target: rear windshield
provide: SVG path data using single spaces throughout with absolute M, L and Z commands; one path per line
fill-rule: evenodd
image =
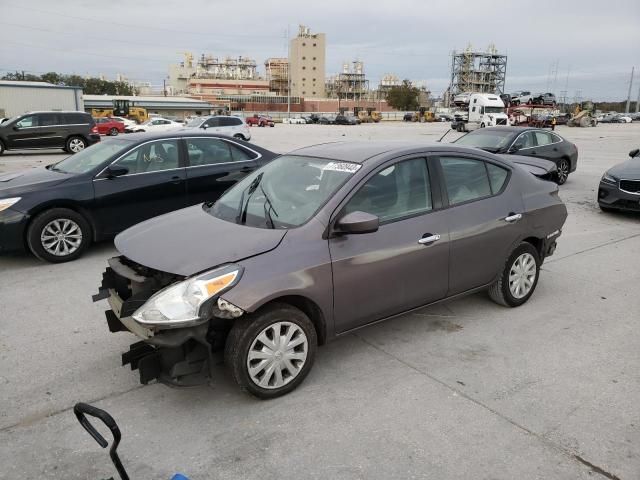
M 454 143 L 461 145 L 479 148 L 496 149 L 501 149 L 509 144 L 513 136 L 512 132 L 504 130 L 492 130 L 480 129 L 466 135 L 456 140 Z

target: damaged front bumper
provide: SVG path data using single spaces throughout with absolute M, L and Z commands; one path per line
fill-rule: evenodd
M 97 295 L 93 296 L 93 302 L 107 299 L 111 309 L 104 311 L 110 332 L 128 331 L 136 335 L 142 340 L 131 345 L 128 351 L 122 355 L 122 365 L 130 365 L 132 370 L 138 370 L 141 383 L 146 384 L 153 380 L 174 386 L 191 386 L 204 383 L 210 378 L 214 360 L 214 352 L 221 351 L 230 325 L 228 319 L 234 318 L 245 312 L 219 298 L 212 317 L 217 321 L 206 321 L 195 326 L 163 329 L 158 327 L 148 327 L 137 322 L 133 317 L 134 312 L 144 304 L 153 294 L 177 281 L 183 280 L 182 277 L 151 269 L 137 264 L 123 257 L 115 257 L 108 260 L 109 266 L 103 274 L 102 284 Z

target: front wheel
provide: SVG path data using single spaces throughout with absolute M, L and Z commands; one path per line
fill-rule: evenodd
M 2 155 L 4 153 L 5 149 L 5 147 L 2 141 L 0 141 L 0 155 Z
M 531 296 L 536 288 L 539 276 L 540 261 L 538 252 L 529 242 L 522 242 L 510 255 L 505 264 L 503 271 L 497 281 L 490 287 L 488 292 L 491 299 L 501 305 L 509 307 L 516 307 L 525 303 Z
M 77 136 L 73 136 L 68 139 L 66 143 L 65 150 L 70 153 L 74 154 L 84 150 L 88 144 L 84 138 Z
M 232 136 L 234 137 L 233 138 L 241 140 L 245 140 L 245 137 L 241 134 L 236 134 Z
M 569 161 L 563 158 L 558 162 L 557 167 L 557 171 L 555 180 L 558 185 L 563 185 L 567 180 L 569 175 L 570 169 Z
M 53 208 L 38 215 L 29 226 L 27 233 L 27 243 L 29 248 L 35 256 L 42 260 L 53 263 L 60 263 L 74 260 L 80 256 L 91 242 L 91 229 L 89 224 L 82 215 L 72 210 L 64 208 Z
M 273 304 L 256 313 L 236 320 L 226 341 L 225 350 L 225 361 L 234 379 L 242 389 L 259 398 L 266 399 L 284 395 L 295 389 L 304 379 L 311 369 L 314 361 L 317 347 L 317 336 L 314 326 L 308 317 L 300 310 L 286 304 Z

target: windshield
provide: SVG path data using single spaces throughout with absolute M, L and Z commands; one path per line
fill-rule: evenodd
M 489 131 L 482 129 L 468 134 L 456 140 L 454 143 L 461 145 L 475 147 L 485 149 L 491 151 L 497 151 L 505 147 L 510 143 L 512 136 L 512 132 L 508 131 L 501 131 L 493 130 Z
M 115 140 L 111 139 L 102 141 L 49 167 L 51 170 L 60 171 L 66 173 L 72 173 L 79 174 L 88 172 L 97 167 L 116 154 L 129 146 L 130 142 L 122 140 Z
M 203 121 L 203 119 L 201 118 L 196 118 L 191 120 L 185 125 L 188 127 L 198 127 Z
M 484 111 L 486 112 L 484 113 L 504 113 L 504 109 L 503 107 L 491 106 L 487 106 Z
M 228 191 L 211 207 L 205 206 L 209 213 L 217 218 L 232 222 L 260 228 L 290 228 L 302 225 L 323 205 L 340 186 L 360 168 L 360 164 L 317 158 L 288 155 L 278 158 L 245 178 Z

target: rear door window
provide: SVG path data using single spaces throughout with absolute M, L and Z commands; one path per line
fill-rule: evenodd
M 58 115 L 56 114 L 48 113 L 44 113 L 42 114 L 38 114 L 37 116 L 38 126 L 51 126 L 58 125 L 59 123 Z
M 492 194 L 488 173 L 484 161 L 465 158 L 453 157 L 441 157 L 440 162 L 446 186 L 446 190 L 450 205 L 455 205 L 483 198 Z
M 553 143 L 553 139 L 551 135 L 549 133 L 541 131 L 537 131 L 533 132 L 536 140 L 537 146 L 544 146 Z
M 189 159 L 189 165 L 193 167 L 233 162 L 234 160 L 231 150 L 228 143 L 220 139 L 200 138 L 191 138 L 186 139 Z

